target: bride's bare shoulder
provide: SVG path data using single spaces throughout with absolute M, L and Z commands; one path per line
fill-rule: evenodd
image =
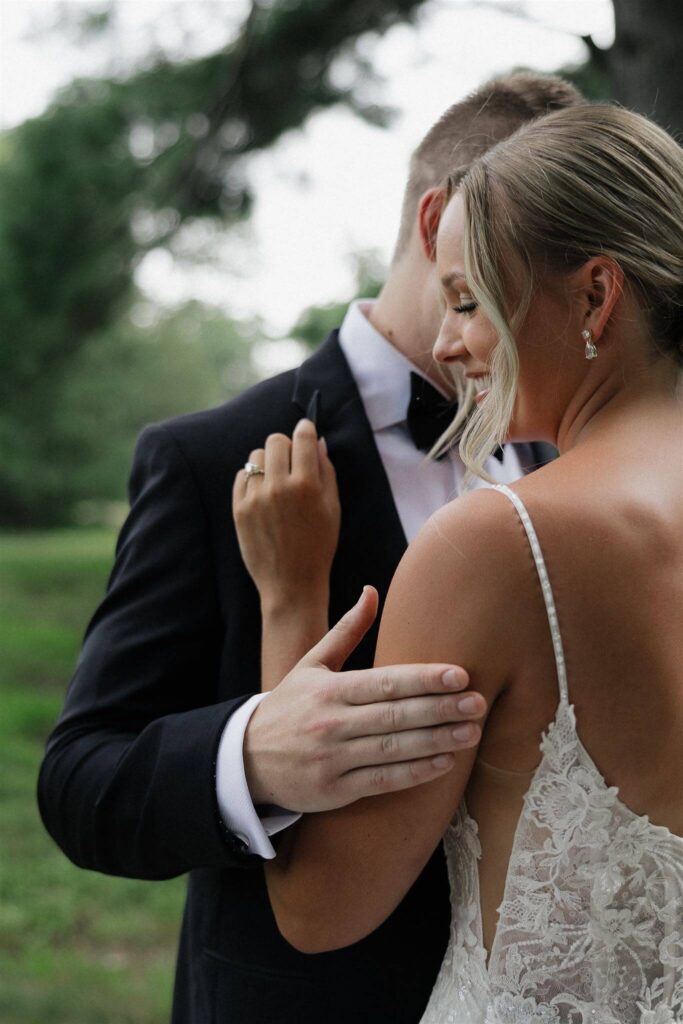
M 510 615 L 510 594 L 518 594 L 524 602 L 526 589 L 536 587 L 536 573 L 524 525 L 508 497 L 491 488 L 480 488 L 453 500 L 432 516 L 409 547 L 398 574 L 406 594 L 430 593 L 432 607 L 439 599 L 451 607 L 464 603 L 480 608 L 482 621 L 490 621 L 500 614 Z M 561 466 L 559 459 L 510 485 L 510 489 L 518 495 L 527 509 L 544 547 L 546 542 L 557 557 L 563 558 L 562 551 L 567 545 L 570 556 L 577 538 L 584 536 L 589 526 L 599 534 L 602 522 L 608 529 L 599 491 L 592 492 L 580 467 L 563 458 Z
M 454 500 L 432 516 L 409 547 L 395 575 L 387 601 L 380 639 L 390 637 L 392 655 L 398 650 L 403 660 L 417 660 L 427 650 L 432 658 L 464 664 L 477 664 L 479 669 L 489 669 L 498 678 L 503 678 L 509 667 L 509 658 L 520 636 L 516 607 L 510 607 L 510 593 L 519 595 L 526 586 L 533 587 L 533 579 L 529 571 L 529 550 L 521 523 L 505 497 L 488 489 L 483 489 Z M 495 633 L 501 641 L 494 650 L 489 639 Z
M 519 523 L 508 499 L 491 488 L 481 488 L 454 499 L 432 515 L 411 545 L 412 550 L 422 560 L 443 564 L 447 571 L 452 571 L 455 564 L 460 564 L 464 570 L 469 566 L 477 566 L 481 569 L 490 562 L 495 563 L 502 572 L 508 564 L 507 553 L 511 554 L 511 564 L 514 565 L 515 536 L 519 533 Z

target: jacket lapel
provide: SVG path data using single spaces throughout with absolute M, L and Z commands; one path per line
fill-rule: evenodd
M 342 508 L 342 518 L 339 544 L 332 570 L 330 618 L 334 623 L 360 596 L 363 585 L 371 584 L 377 588 L 382 605 L 394 573 L 407 544 L 382 462 L 355 382 L 339 344 L 336 330 L 296 374 L 292 400 L 303 414 L 316 419 L 319 434 L 325 437 L 329 453 L 336 470 Z M 377 629 L 377 623 L 348 661 L 348 667 L 366 666 L 373 661 Z

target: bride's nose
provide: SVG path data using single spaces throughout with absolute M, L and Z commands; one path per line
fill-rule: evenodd
M 467 351 L 461 338 L 461 334 L 447 312 L 443 320 L 436 340 L 432 350 L 434 360 L 441 363 L 447 363 L 466 357 Z

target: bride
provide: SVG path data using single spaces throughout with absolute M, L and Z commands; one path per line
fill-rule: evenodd
M 394 578 L 382 617 L 376 664 L 433 661 L 464 664 L 488 708 L 479 747 L 413 769 L 431 780 L 414 789 L 368 799 L 334 812 L 307 815 L 283 836 L 276 858 L 265 866 L 272 907 L 283 936 L 302 951 L 314 953 L 352 944 L 378 927 L 398 904 L 443 836 L 451 883 L 452 920 L 449 946 L 424 1016 L 423 1024 L 674 1024 L 683 1020 L 683 423 L 680 382 L 683 362 L 683 152 L 666 133 L 638 114 L 607 106 L 584 106 L 558 112 L 525 127 L 487 153 L 448 195 L 436 242 L 446 311 L 433 356 L 477 383 L 476 411 L 446 434 L 444 444 L 460 436 L 462 458 L 475 475 L 498 443 L 536 439 L 554 442 L 561 457 L 513 486 L 475 490 L 437 512 L 410 546 Z M 297 532 L 296 502 L 327 502 L 335 484 L 322 448 L 302 486 L 286 468 L 236 485 L 235 512 L 244 557 L 267 608 L 280 545 Z M 326 628 L 327 609 L 298 607 L 263 619 L 264 688 L 275 684 Z M 369 588 L 342 626 L 358 633 L 375 615 L 376 594 Z M 312 424 L 295 431 L 294 450 L 316 444 Z

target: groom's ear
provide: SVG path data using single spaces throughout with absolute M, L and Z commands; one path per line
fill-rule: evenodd
M 430 262 L 436 262 L 436 238 L 439 224 L 445 206 L 446 198 L 445 189 L 438 187 L 434 187 L 425 192 L 419 201 L 417 218 L 419 237 L 423 253 Z

